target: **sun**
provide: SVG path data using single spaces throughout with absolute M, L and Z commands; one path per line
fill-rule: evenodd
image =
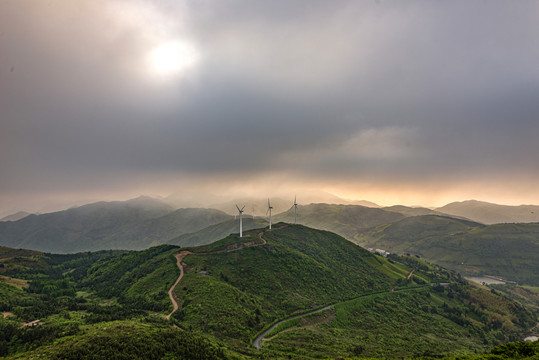
M 153 49 L 150 54 L 150 66 L 153 73 L 160 76 L 171 76 L 180 75 L 184 73 L 195 66 L 199 59 L 199 55 L 198 52 L 194 46 L 187 42 L 182 42 L 176 41 L 163 44 Z

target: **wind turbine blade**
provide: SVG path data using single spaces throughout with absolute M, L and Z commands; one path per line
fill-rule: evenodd
M 242 213 L 244 208 L 245 208 L 245 204 L 241 209 Z
M 238 205 L 236 203 L 236 209 L 237 207 L 238 211 L 241 211 Z

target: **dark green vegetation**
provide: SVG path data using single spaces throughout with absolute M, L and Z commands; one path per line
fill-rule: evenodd
M 280 223 L 272 231 L 254 230 L 246 232 L 243 239 L 234 234 L 212 244 L 188 249 L 193 253 L 184 258 L 185 276 L 175 289 L 181 306 L 171 320 L 184 331 L 175 329 L 163 317 L 173 309 L 166 293 L 180 273 L 173 256 L 181 250 L 176 247 L 163 245 L 143 251 L 107 251 L 62 255 L 0 248 L 5 283 L 0 283 L 1 308 L 15 315 L 0 320 L 0 356 L 23 358 L 82 359 L 122 358 L 186 359 L 243 358 L 247 356 L 266 359 L 351 356 L 394 356 L 469 354 L 512 339 L 518 339 L 537 319 L 518 304 L 480 287 L 472 287 L 453 273 L 430 265 L 414 257 L 380 258 L 332 233 Z M 277 320 L 329 304 L 335 304 L 332 309 L 281 328 L 258 351 L 250 344 L 256 335 Z M 41 324 L 34 327 L 21 327 L 21 322 L 40 320 Z M 23 290 L 7 284 L 7 279 L 13 283 L 26 282 Z M 450 283 L 449 288 L 443 287 L 439 283 Z M 385 346 L 373 347 L 373 341 Z
M 75 351 L 67 358 L 76 358 L 81 350 L 72 350 L 77 347 L 86 348 L 85 343 L 104 343 L 104 339 L 92 335 L 102 323 L 113 321 L 128 321 L 134 330 L 127 328 L 126 333 L 110 334 L 112 342 L 126 342 L 121 338 L 142 331 L 144 323 L 155 323 L 156 328 L 150 333 L 145 332 L 133 338 L 131 342 L 142 344 L 153 337 L 170 336 L 170 324 L 157 314 L 169 312 L 172 308 L 167 291 L 179 274 L 173 255 L 177 248 L 170 246 L 159 246 L 140 252 L 105 251 L 64 255 L 47 254 L 31 251 L 0 248 L 1 269 L 4 282 L 0 283 L 0 311 L 14 313 L 10 318 L 0 320 L 0 356 L 29 351 L 37 349 L 45 351 L 52 358 L 56 350 L 47 348 L 54 343 L 67 341 L 74 336 L 77 343 L 65 346 L 65 350 Z M 27 288 L 21 290 L 7 284 L 15 280 L 24 280 L 28 282 Z M 167 352 L 176 351 L 174 335 Z M 33 327 L 20 324 L 39 320 L 40 324 Z M 117 329 L 125 329 L 121 323 Z M 104 355 L 96 358 L 108 358 Z
M 26 248 L 43 251 L 61 253 L 115 249 L 139 250 L 162 244 L 185 233 L 191 233 L 232 218 L 220 210 L 206 209 L 181 209 L 174 211 L 170 206 L 151 198 L 142 197 L 124 202 L 102 202 L 58 212 L 39 215 L 30 215 L 18 221 L 12 222 L 0 222 L 0 245 L 18 248 Z
M 179 331 L 173 328 L 165 321 L 153 317 L 144 319 L 125 321 L 107 322 L 94 325 L 81 325 L 77 331 L 76 336 L 67 336 L 54 346 L 47 346 L 13 357 L 15 359 L 51 359 L 74 360 L 85 359 L 106 360 L 113 359 L 124 360 L 138 359 L 142 360 L 151 359 L 207 360 L 220 359 L 227 359 L 224 350 L 212 344 L 207 340 L 191 333 Z
M 239 219 L 231 219 L 208 227 L 193 233 L 185 234 L 166 242 L 170 244 L 184 247 L 189 246 L 196 246 L 209 244 L 226 237 L 230 234 L 239 233 Z M 243 231 L 266 227 L 267 225 L 267 220 L 256 218 L 254 219 L 244 216 L 243 221 Z
M 539 206 L 533 205 L 525 205 L 515 206 L 501 205 L 473 200 L 468 201 L 454 202 L 435 210 L 445 214 L 462 217 L 485 224 L 508 223 L 520 223 L 539 222 Z
M 518 339 L 518 327 L 533 325 L 525 319 L 526 310 L 513 306 L 509 301 L 499 301 L 498 296 L 489 292 L 454 284 L 450 289 L 439 288 L 434 291 L 427 288 L 368 296 L 340 304 L 325 313 L 301 319 L 296 324 L 267 340 L 265 346 L 277 352 L 304 355 L 345 354 L 372 357 L 435 356 L 473 353 L 487 349 L 489 345 L 500 343 L 506 336 L 514 340 Z
M 408 218 L 391 224 L 382 225 L 353 237 L 354 241 L 363 246 L 384 249 L 391 252 L 417 254 L 431 261 L 457 271 L 462 274 L 475 275 L 484 274 L 495 275 L 524 284 L 539 285 L 539 224 L 506 224 L 484 225 L 468 221 L 436 216 L 421 216 Z
M 495 347 L 483 354 L 477 355 L 462 355 L 454 357 L 444 357 L 443 360 L 519 360 L 537 360 L 539 357 L 539 341 L 531 342 L 523 342 L 519 341 L 501 345 Z M 436 358 L 427 356 L 412 359 L 432 360 Z M 366 359 L 363 357 L 355 357 L 351 358 L 346 358 L 346 360 L 361 359 Z

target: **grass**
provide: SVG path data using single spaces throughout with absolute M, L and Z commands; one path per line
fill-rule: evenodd
M 29 284 L 28 280 L 20 279 L 15 278 L 2 275 L 0 275 L 0 282 L 10 285 L 22 290 L 24 288 L 28 288 Z

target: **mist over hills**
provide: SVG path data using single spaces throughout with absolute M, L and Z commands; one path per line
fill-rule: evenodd
M 468 219 L 486 224 L 507 223 L 522 223 L 539 222 L 539 206 L 535 205 L 524 205 L 516 206 L 502 205 L 474 200 L 459 202 L 454 202 L 435 209 L 435 210 L 445 214 L 468 218 Z
M 128 201 L 99 202 L 57 212 L 38 215 L 32 214 L 15 221 L 0 221 L 0 245 L 51 252 L 64 253 L 110 249 L 122 249 L 139 250 L 166 243 L 183 246 L 192 246 L 208 244 L 232 233 L 238 233 L 238 221 L 224 211 L 210 208 L 187 208 L 175 209 L 168 200 L 142 196 Z M 418 207 L 410 207 L 399 205 L 387 207 L 368 207 L 359 205 L 318 203 L 298 206 L 297 223 L 311 227 L 334 232 L 350 240 L 357 241 L 362 233 L 374 227 L 386 224 L 394 224 L 406 218 L 429 215 L 448 216 L 464 219 L 474 217 L 486 222 L 495 218 L 509 220 L 530 219 L 537 207 L 531 206 L 513 207 L 474 201 L 455 203 L 434 210 Z M 235 215 L 235 203 L 245 204 L 244 231 L 266 226 L 267 199 L 245 198 L 221 203 L 221 207 Z M 294 222 L 293 198 L 291 201 L 276 198 L 271 200 L 273 208 L 273 222 Z M 441 228 L 438 235 L 448 237 L 454 235 L 450 230 Z M 395 233 L 393 242 L 401 238 L 406 240 L 406 233 Z M 421 233 L 422 224 L 417 220 L 409 220 L 416 221 L 414 231 Z M 250 220 L 254 209 L 255 215 L 264 214 L 260 219 Z M 338 201 L 337 197 L 322 193 L 330 200 Z M 412 243 L 407 250 L 414 252 Z M 443 211 L 448 211 L 453 215 L 446 215 Z M 386 245 L 387 250 L 391 250 L 392 246 Z M 280 214 L 278 209 L 285 209 Z M 441 259 L 438 255 L 433 260 Z
M 58 212 L 39 215 L 31 215 L 15 222 L 0 222 L 0 244 L 5 246 L 61 253 L 110 249 L 128 249 L 137 250 L 164 243 L 182 234 L 198 231 L 210 225 L 231 219 L 231 216 L 214 209 L 181 209 L 175 210 L 169 205 L 159 200 L 145 197 L 135 199 L 123 202 L 100 202 Z
M 434 215 L 443 215 L 447 216 L 448 215 L 441 212 L 422 207 L 409 207 L 401 205 L 395 205 L 393 206 L 383 207 L 382 209 L 387 211 L 396 212 L 408 216 Z
M 16 221 L 0 222 L 0 245 L 51 252 L 64 253 L 113 249 L 123 249 L 138 250 L 165 243 L 180 245 L 203 245 L 222 238 L 231 233 L 239 233 L 237 221 L 233 222 L 234 217 L 218 209 L 206 208 L 182 208 L 177 210 L 165 200 L 142 196 L 128 201 L 99 202 L 56 212 L 37 215 L 33 214 Z M 298 222 L 321 229 L 330 230 L 351 239 L 357 232 L 373 226 L 402 219 L 405 215 L 380 209 L 354 205 L 311 204 L 300 207 Z M 222 208 L 235 208 L 235 203 L 246 204 L 244 219 L 244 229 L 248 230 L 255 227 L 265 227 L 266 220 L 257 219 L 253 221 L 249 219 L 253 209 L 255 214 L 266 214 L 267 199 L 246 199 L 222 204 Z M 274 222 L 283 220 L 293 222 L 292 206 L 288 200 L 272 199 Z M 288 210 L 281 214 L 276 214 L 280 208 Z
M 358 233 L 364 230 L 377 225 L 389 223 L 400 220 L 407 217 L 400 213 L 388 211 L 377 208 L 373 208 L 357 205 L 310 204 L 311 205 L 299 205 L 297 211 L 297 222 L 303 225 L 320 229 L 334 232 L 346 238 L 351 239 Z M 275 215 L 274 220 L 276 222 L 281 221 L 290 223 L 294 223 L 294 209 L 292 208 L 283 213 Z
M 293 204 L 295 196 L 299 204 L 306 205 L 312 203 L 341 204 L 350 205 L 359 205 L 369 207 L 381 207 L 377 204 L 366 200 L 350 200 L 344 199 L 330 193 L 322 191 L 310 192 L 300 192 L 293 195 L 287 195 L 279 194 L 267 197 L 251 196 L 231 197 L 219 196 L 207 193 L 191 192 L 183 192 L 172 194 L 167 197 L 163 198 L 164 202 L 177 208 L 182 207 L 195 207 L 212 208 L 220 210 L 232 215 L 237 214 L 236 205 L 241 206 L 245 205 L 245 211 L 258 216 L 264 216 L 267 211 L 268 197 L 273 207 L 273 213 L 276 214 L 288 210 Z

